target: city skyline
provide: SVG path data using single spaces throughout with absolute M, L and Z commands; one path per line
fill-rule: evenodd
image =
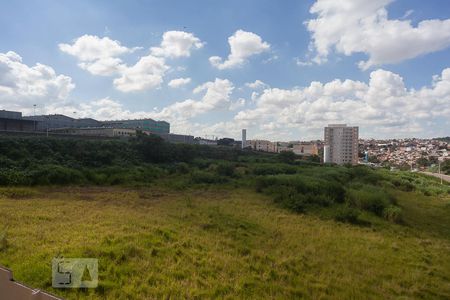
M 0 109 L 22 111 L 27 115 L 33 115 L 36 103 L 36 114 L 61 113 L 70 116 L 95 118 L 101 120 L 114 119 L 152 118 L 169 121 L 174 133 L 240 138 L 242 128 L 246 128 L 249 139 L 265 139 L 278 141 L 322 139 L 323 126 L 333 123 L 344 123 L 360 127 L 360 138 L 376 138 L 437 137 L 450 135 L 450 48 L 450 4 L 434 1 L 377 0 L 369 2 L 346 0 L 346 5 L 338 6 L 331 1 L 288 1 L 281 5 L 268 1 L 213 3 L 202 1 L 187 4 L 181 1 L 169 4 L 163 2 L 117 1 L 77 2 L 25 1 L 5 2 L 0 17 L 3 32 L 0 42 Z

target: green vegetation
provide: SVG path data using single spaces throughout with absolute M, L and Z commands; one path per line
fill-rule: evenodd
M 216 147 L 168 144 L 157 138 L 138 137 L 129 141 L 123 140 L 98 141 L 65 139 L 19 138 L 0 139 L 0 218 L 0 263 L 13 269 L 16 279 L 70 299 L 223 298 L 408 298 L 450 298 L 450 185 L 440 185 L 438 179 L 419 174 L 361 167 L 323 165 L 288 154 L 273 155 L 236 150 L 226 146 Z M 100 259 L 100 286 L 94 290 L 56 290 L 51 288 L 51 258 L 61 255 L 65 257 L 92 257 Z
M 450 297 L 448 281 L 450 277 L 450 219 L 450 199 L 446 197 L 429 197 L 416 192 L 399 192 L 396 196 L 404 214 L 404 224 L 397 225 L 376 217 L 370 227 L 349 225 L 318 217 L 314 214 L 298 214 L 272 206 L 272 198 L 245 188 L 230 189 L 226 186 L 218 186 L 213 189 L 191 189 L 180 192 L 158 187 L 135 188 L 117 187 L 59 187 L 30 189 L 33 195 L 20 198 L 1 197 L 0 202 L 0 228 L 7 224 L 8 249 L 0 251 L 0 263 L 14 270 L 15 278 L 37 288 L 41 288 L 70 299 L 215 298 L 300 298 L 407 298 L 442 299 Z M 95 257 L 99 259 L 100 285 L 96 290 L 60 290 L 51 288 L 51 259 L 58 254 L 67 257 Z
M 450 175 L 450 160 L 446 160 L 443 164 L 442 162 L 441 168 L 441 172 L 446 174 L 449 175 Z

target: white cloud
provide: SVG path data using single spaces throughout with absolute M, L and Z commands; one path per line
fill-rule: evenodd
M 292 138 L 292 132 L 299 131 L 303 134 L 302 138 L 312 138 L 322 136 L 322 128 L 329 123 L 346 123 L 359 125 L 365 133 L 377 137 L 401 137 L 407 135 L 432 135 L 435 130 L 428 124 L 440 120 L 450 119 L 450 68 L 442 71 L 441 75 L 434 78 L 432 86 L 422 88 L 418 90 L 406 88 L 402 77 L 397 74 L 381 69 L 371 72 L 369 83 L 350 80 L 335 80 L 325 83 L 313 82 L 308 86 L 303 88 L 283 89 L 273 88 L 264 90 L 261 95 L 254 95 L 255 108 L 243 110 L 237 113 L 233 121 L 237 128 L 247 128 L 255 134 L 276 140 L 280 140 L 283 135 Z M 283 130 L 275 130 L 273 124 L 277 124 Z M 271 133 L 270 128 L 274 128 Z
M 410 9 L 411 10 L 407 10 L 401 18 L 401 19 L 405 19 L 414 13 L 414 10 Z
M 61 51 L 76 57 L 79 61 L 79 66 L 94 75 L 111 76 L 124 69 L 123 61 L 118 57 L 125 54 L 133 52 L 140 48 L 129 48 L 122 46 L 120 42 L 115 40 L 112 40 L 108 37 L 99 38 L 98 36 L 88 35 L 83 35 L 74 40 L 72 44 L 59 43 L 59 48 Z
M 217 78 L 213 81 L 207 82 L 197 87 L 193 91 L 195 95 L 204 92 L 204 94 L 200 100 L 187 99 L 181 102 L 176 102 L 166 107 L 156 114 L 157 117 L 165 119 L 188 119 L 207 112 L 222 109 L 228 109 L 230 102 L 230 96 L 234 88 L 233 84 L 230 80 Z
M 96 36 L 88 35 L 84 35 L 74 40 L 72 44 L 59 44 L 60 50 L 78 58 L 79 61 L 78 66 L 94 75 L 109 76 L 115 76 L 113 82 L 116 89 L 123 92 L 133 92 L 156 88 L 160 87 L 165 75 L 170 69 L 165 60 L 166 57 L 188 57 L 193 49 L 199 49 L 204 45 L 200 40 L 191 33 L 180 31 L 169 31 L 164 33 L 160 47 L 152 47 L 149 55 L 140 57 L 137 63 L 130 66 L 124 63 L 119 56 L 129 53 L 141 48 L 129 48 L 122 46 L 120 42 L 106 37 L 100 38 Z M 171 83 L 180 85 L 180 81 L 176 81 Z
M 128 67 L 122 72 L 121 77 L 114 79 L 114 86 L 119 90 L 123 92 L 131 92 L 144 90 L 159 87 L 163 81 L 163 77 L 165 73 L 169 68 L 165 63 L 164 59 L 150 55 L 139 58 L 141 59 L 132 67 Z
M 295 61 L 297 65 L 302 67 L 309 66 L 313 65 L 313 62 L 312 61 L 304 60 L 306 61 L 301 60 L 298 58 L 296 58 Z
M 120 42 L 107 37 L 101 38 L 90 35 L 84 35 L 74 40 L 73 45 L 65 44 L 59 44 L 60 50 L 78 58 L 79 62 L 79 66 L 94 75 L 109 76 L 116 76 L 113 82 L 116 89 L 123 92 L 133 92 L 160 87 L 166 72 L 169 68 L 165 63 L 164 58 L 151 55 L 140 57 L 137 63 L 131 66 L 127 66 L 118 56 L 128 53 L 134 52 L 137 48 L 129 48 L 122 46 Z
M 94 75 L 107 76 L 111 76 L 119 73 L 123 71 L 126 67 L 126 65 L 122 63 L 122 59 L 113 57 L 104 58 L 100 59 L 90 62 L 79 62 L 79 67 L 89 72 Z
M 121 45 L 120 41 L 112 40 L 108 37 L 99 38 L 98 36 L 88 35 L 84 35 L 74 40 L 72 45 L 63 43 L 59 44 L 60 50 L 76 57 L 81 61 L 93 61 L 99 59 L 119 56 L 124 54 L 133 52 L 134 50 Z
M 57 75 L 52 67 L 38 63 L 34 66 L 30 67 L 23 63 L 21 56 L 14 52 L 10 51 L 6 53 L 0 53 L 0 99 L 1 109 L 22 110 L 25 112 L 31 112 L 33 104 L 40 106 L 44 105 L 50 102 L 61 103 L 65 101 L 75 86 L 71 78 L 65 75 Z
M 229 110 L 234 111 L 239 109 L 245 106 L 246 102 L 247 101 L 243 98 L 239 98 L 238 100 L 230 103 Z
M 217 56 L 213 56 L 209 58 L 210 63 L 215 67 L 221 70 L 234 68 L 242 66 L 246 62 L 248 58 L 254 55 L 270 50 L 270 44 L 262 41 L 261 37 L 254 33 L 241 30 L 237 30 L 233 35 L 228 38 L 228 42 L 230 46 L 230 53 L 227 60 L 223 61 L 221 57 Z
M 190 83 L 191 82 L 191 78 L 175 78 L 177 79 L 172 79 L 168 84 L 169 87 L 174 88 L 178 88 L 185 85 Z
M 254 82 L 247 83 L 244 85 L 251 89 L 257 90 L 262 89 L 269 87 L 268 85 L 263 82 L 259 80 L 255 80 Z
M 172 58 L 183 57 L 189 57 L 193 49 L 199 49 L 203 47 L 204 43 L 198 38 L 194 34 L 182 31 L 168 31 L 163 34 L 163 38 L 160 47 L 151 47 L 151 53 L 156 56 L 160 56 Z
M 313 14 L 317 14 L 317 18 L 305 22 L 312 35 L 312 45 L 317 54 L 313 61 L 317 63 L 324 63 L 332 50 L 348 56 L 357 53 L 366 53 L 370 59 L 359 63 L 360 68 L 365 69 L 378 65 L 396 63 L 422 55 L 444 49 L 450 46 L 450 19 L 442 20 L 427 20 L 420 22 L 417 26 L 413 26 L 410 20 L 403 20 L 389 19 L 386 7 L 394 0 L 375 0 L 371 1 L 361 0 L 344 0 L 340 1 L 322 0 L 317 0 L 309 11 Z

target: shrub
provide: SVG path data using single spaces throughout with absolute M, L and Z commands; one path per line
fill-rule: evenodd
M 216 171 L 218 174 L 218 175 L 222 176 L 233 177 L 235 174 L 235 168 L 233 164 L 227 162 L 223 162 L 223 163 L 218 164 Z
M 227 181 L 228 180 L 224 177 L 211 173 L 204 171 L 194 171 L 191 175 L 191 180 L 193 183 L 200 184 L 204 183 L 207 184 L 223 183 Z
M 76 184 L 80 183 L 84 181 L 84 176 L 80 171 L 57 165 L 44 165 L 39 167 L 33 172 L 32 177 L 33 184 L 41 185 L 56 184 Z
M 356 209 L 351 207 L 345 206 L 343 206 L 338 209 L 334 218 L 336 221 L 346 223 L 356 224 L 360 223 L 359 216 L 360 216 L 360 212 Z
M 283 151 L 278 154 L 278 158 L 281 162 L 288 163 L 293 163 L 297 157 L 297 156 L 294 152 L 290 151 Z
M 176 172 L 180 174 L 185 174 L 189 173 L 190 169 L 188 164 L 184 162 L 180 162 L 182 163 L 177 163 L 176 166 Z
M 27 185 L 31 184 L 30 173 L 22 170 L 10 169 L 0 169 L 0 185 L 6 186 L 15 185 Z
M 0 252 L 5 251 L 8 247 L 8 243 L 6 233 L 6 229 L 0 231 Z
M 400 207 L 392 205 L 390 205 L 384 209 L 383 212 L 383 217 L 387 220 L 394 223 L 401 223 L 402 221 L 402 211 Z
M 274 199 L 274 202 L 279 204 L 284 207 L 298 213 L 304 212 L 306 207 L 308 203 L 307 197 L 303 194 L 299 194 L 293 187 L 289 187 L 278 191 Z
M 345 189 L 338 183 L 313 178 L 302 175 L 278 175 L 272 176 L 258 177 L 255 182 L 256 190 L 274 196 L 274 201 L 282 204 L 282 205 L 295 211 L 304 211 L 307 205 L 322 206 L 328 206 L 334 203 L 340 203 L 344 201 L 345 197 Z
M 416 190 L 415 189 L 415 188 L 414 184 L 413 184 L 407 180 L 399 178 L 396 178 L 392 180 L 393 185 L 397 188 L 403 191 L 407 191 L 407 192 Z
M 356 207 L 360 209 L 369 211 L 381 217 L 384 209 L 391 203 L 389 195 L 384 191 L 378 188 L 373 187 L 365 185 L 359 190 L 348 188 L 346 201 L 349 205 Z
M 268 163 L 264 164 L 258 164 L 252 169 L 252 173 L 256 175 L 267 175 L 286 174 L 295 174 L 297 170 L 298 169 L 294 166 L 289 165 L 285 164 L 277 164 Z

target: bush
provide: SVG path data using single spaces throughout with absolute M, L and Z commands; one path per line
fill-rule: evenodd
M 193 183 L 200 184 L 204 184 L 202 183 L 209 184 L 223 183 L 227 182 L 227 178 L 211 173 L 204 171 L 194 171 L 191 175 L 191 180 Z
M 268 175 L 287 174 L 295 174 L 297 171 L 297 167 L 286 164 L 279 164 L 267 163 L 265 164 L 256 164 L 256 166 L 252 168 L 252 173 L 256 175 Z
M 6 233 L 6 229 L 0 231 L 0 252 L 5 251 L 8 247 L 8 243 Z
M 400 207 L 392 205 L 390 205 L 383 210 L 383 217 L 387 220 L 394 223 L 401 223 L 402 221 L 402 211 Z
M 223 163 L 218 164 L 216 171 L 218 175 L 222 176 L 233 177 L 235 174 L 235 168 L 233 164 L 227 162 L 223 162 Z
M 308 203 L 307 197 L 305 195 L 301 194 L 298 193 L 295 188 L 291 187 L 289 187 L 278 191 L 274 199 L 274 202 L 279 204 L 284 207 L 298 213 L 304 212 L 306 207 Z
M 19 185 L 30 185 L 31 181 L 29 172 L 23 171 L 24 170 L 10 169 L 0 169 L 0 185 L 4 186 Z
M 336 221 L 345 223 L 358 224 L 360 223 L 359 216 L 360 216 L 360 212 L 356 209 L 351 207 L 345 206 L 343 206 L 338 209 L 334 218 Z
M 334 203 L 340 203 L 344 201 L 345 197 L 345 190 L 339 183 L 326 181 L 309 177 L 296 175 L 278 175 L 274 176 L 258 177 L 255 182 L 256 190 L 259 192 L 264 192 L 273 196 L 275 201 L 282 204 L 286 207 L 298 211 L 303 211 L 307 205 L 324 206 L 328 206 Z
M 292 163 L 296 160 L 297 156 L 294 152 L 290 151 L 283 151 L 278 154 L 278 158 L 281 162 L 288 163 Z
M 179 163 L 177 163 L 176 166 L 176 172 L 180 174 L 188 174 L 190 170 L 189 165 L 187 163 L 183 162 Z
M 32 183 L 36 185 L 61 184 L 77 184 L 82 183 L 85 179 L 83 175 L 80 171 L 57 165 L 44 165 L 39 167 L 33 172 L 32 177 Z
M 403 191 L 407 191 L 407 192 L 416 190 L 415 189 L 415 186 L 409 181 L 405 179 L 397 178 L 396 178 L 392 180 L 393 185 L 397 188 Z
M 353 206 L 363 210 L 369 211 L 379 216 L 382 216 L 384 210 L 387 206 L 391 204 L 390 198 L 388 194 L 384 191 L 378 188 L 373 187 L 365 185 L 359 190 L 352 189 L 348 189 L 346 201 L 351 206 Z

